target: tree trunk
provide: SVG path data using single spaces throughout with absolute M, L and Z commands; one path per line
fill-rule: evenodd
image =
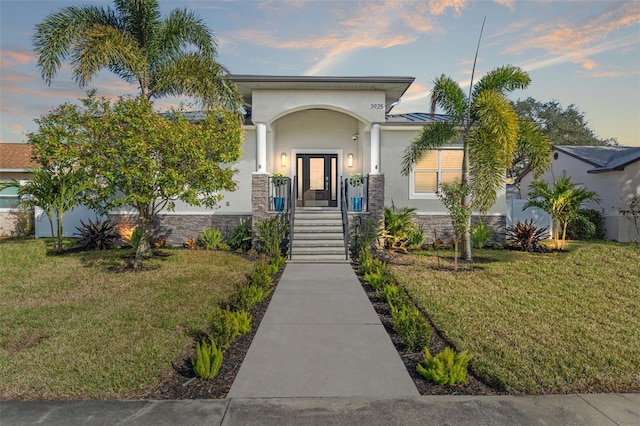
M 151 241 L 151 231 L 154 218 L 146 215 L 146 209 L 139 209 L 139 217 L 141 238 L 136 251 L 134 263 L 133 265 L 134 269 L 141 269 L 143 259 L 151 257 L 152 253 L 150 239 Z
M 57 237 L 56 248 L 56 253 L 62 253 L 62 238 L 63 220 L 61 216 L 60 212 L 56 212 Z
M 471 205 L 471 197 L 468 188 L 470 177 L 470 169 L 468 150 L 468 144 L 465 137 L 463 144 L 463 152 L 462 173 L 461 182 L 467 190 L 462 201 L 462 206 L 466 208 Z M 464 232 L 461 236 L 462 240 L 462 257 L 467 261 L 471 263 L 472 262 L 471 239 L 471 215 L 469 215 Z

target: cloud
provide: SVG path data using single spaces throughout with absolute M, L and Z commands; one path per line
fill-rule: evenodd
M 399 2 L 388 0 L 381 2 L 354 2 L 344 3 L 345 9 L 333 9 L 338 22 L 332 22 L 329 29 L 320 29 L 314 32 L 314 28 L 307 28 L 306 37 L 286 35 L 287 30 L 281 30 L 283 35 L 279 36 L 273 31 L 262 29 L 252 29 L 235 32 L 230 38 L 274 49 L 299 50 L 313 51 L 315 64 L 303 74 L 308 75 L 318 75 L 327 73 L 339 63 L 346 60 L 356 52 L 365 49 L 386 49 L 397 46 L 409 45 L 417 41 L 421 34 L 438 33 L 442 31 L 434 22 L 429 13 L 431 6 L 420 2 Z M 437 7 L 455 8 L 464 3 L 459 1 L 447 1 Z M 307 9 L 299 13 L 308 13 Z
M 632 2 L 622 4 L 588 21 L 580 23 L 547 23 L 529 26 L 529 30 L 521 40 L 505 49 L 506 54 L 524 54 L 532 50 L 542 49 L 547 51 L 550 57 L 536 63 L 530 64 L 528 69 L 535 69 L 563 62 L 572 62 L 578 64 L 587 70 L 597 69 L 598 63 L 592 58 L 596 54 L 615 49 L 632 46 L 638 42 L 637 37 L 615 38 L 614 33 L 622 28 L 640 23 L 640 4 Z M 508 30 L 514 32 L 518 29 L 525 29 L 524 22 L 510 26 Z
M 22 50 L 7 50 L 3 49 L 0 58 L 0 67 L 4 70 L 12 67 L 34 63 L 36 62 L 36 57 L 32 53 L 26 52 Z
M 436 15 L 440 15 L 446 12 L 449 8 L 453 9 L 456 15 L 460 15 L 462 11 L 466 5 L 466 0 L 429 0 L 429 7 L 431 14 Z

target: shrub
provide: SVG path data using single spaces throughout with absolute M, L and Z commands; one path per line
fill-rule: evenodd
M 221 366 L 223 358 L 222 350 L 216 346 L 214 339 L 208 336 L 196 344 L 196 357 L 191 359 L 194 372 L 198 377 L 205 379 L 209 379 L 214 378 Z
M 223 236 L 222 232 L 218 227 L 213 227 L 203 231 L 199 238 L 199 244 L 203 247 L 208 250 L 216 250 L 220 249 L 224 247 Z
M 363 278 L 365 282 L 369 283 L 374 289 L 379 289 L 385 285 L 392 284 L 393 281 L 389 272 L 385 269 L 381 269 L 374 271 L 365 273 Z
M 268 263 L 276 268 L 276 270 L 274 274 L 281 270 L 285 267 L 287 259 L 285 256 L 279 255 L 275 255 L 277 256 L 273 256 Z
M 605 229 L 603 219 L 599 211 L 592 209 L 581 209 L 577 218 L 579 219 L 569 222 L 567 229 L 567 238 L 574 240 L 601 240 L 605 238 Z
M 250 281 L 253 285 L 258 286 L 264 288 L 269 287 L 273 281 L 272 276 L 274 272 L 272 273 L 274 267 L 263 261 L 259 261 L 250 277 Z
M 237 226 L 229 237 L 227 242 L 231 248 L 235 250 L 240 249 L 243 251 L 247 251 L 251 249 L 252 241 L 252 231 L 251 226 L 246 220 L 241 220 Z
M 533 221 L 528 221 L 526 219 L 524 223 L 518 221 L 515 227 L 507 227 L 507 238 L 511 240 L 511 244 L 519 248 L 523 251 L 532 252 L 544 252 L 548 250 L 541 242 L 543 235 L 547 232 L 547 228 L 537 228 L 533 223 Z
M 404 207 L 399 209 L 392 203 L 391 207 L 385 207 L 384 216 L 384 228 L 385 246 L 388 248 L 406 250 L 407 241 L 410 235 L 415 229 L 415 227 L 411 221 L 413 214 L 414 216 L 415 208 Z
M 237 320 L 234 312 L 230 311 L 228 307 L 225 310 L 217 306 L 210 317 L 210 325 L 212 334 L 222 349 L 227 349 L 234 338 L 239 335 L 239 329 Z
M 418 227 L 414 227 L 409 230 L 407 237 L 407 243 L 410 249 L 415 250 L 422 248 L 424 244 L 426 238 L 423 229 L 422 225 Z
M 463 384 L 467 384 L 467 370 L 468 364 L 472 357 L 466 351 L 456 354 L 452 348 L 447 347 L 434 358 L 431 354 L 428 348 L 423 349 L 425 358 L 422 364 L 418 363 L 417 368 L 418 373 L 427 378 L 440 385 L 446 384 L 450 385 Z
M 245 285 L 240 288 L 233 297 L 232 303 L 237 310 L 248 310 L 256 304 L 264 300 L 272 291 L 256 285 Z
M 393 302 L 397 299 L 399 294 L 399 290 L 397 286 L 390 284 L 386 284 L 382 289 L 377 292 L 377 296 L 382 300 L 390 304 L 394 304 Z
M 372 218 L 366 218 L 362 223 L 357 226 L 355 226 L 350 236 L 349 243 L 354 257 L 359 257 L 360 251 L 364 249 L 368 250 L 378 246 L 379 240 L 382 235 L 382 230 L 379 222 L 374 221 Z
M 81 227 L 76 227 L 79 237 L 75 245 L 78 248 L 82 250 L 102 250 L 111 249 L 118 237 L 112 224 L 108 221 L 100 222 L 101 221 L 91 222 L 91 219 L 86 225 L 81 219 Z
M 406 352 L 414 352 L 428 346 L 433 338 L 433 332 L 430 326 L 424 320 L 416 307 L 406 304 L 398 308 L 392 304 L 390 306 L 391 311 L 393 328 L 400 334 L 405 344 Z
M 239 310 L 231 313 L 235 316 L 236 325 L 237 323 L 237 328 L 238 336 L 241 336 L 251 331 L 252 325 L 252 318 L 248 314 L 247 310 Z
M 369 248 L 365 248 L 363 247 L 360 251 L 358 255 L 358 262 L 360 265 L 363 272 L 368 271 L 371 267 L 371 265 L 373 261 L 373 256 L 370 251 Z
M 284 215 L 278 214 L 276 217 L 263 220 L 256 224 L 257 232 L 256 240 L 260 243 L 261 250 L 271 256 L 283 254 L 284 250 L 283 242 L 287 236 L 289 226 Z
M 471 237 L 474 248 L 481 249 L 491 240 L 492 232 L 491 228 L 482 222 L 472 226 L 471 231 Z
M 162 235 L 161 235 L 157 237 L 154 243 L 154 247 L 157 248 L 162 248 L 166 247 L 167 243 L 167 242 L 166 238 Z

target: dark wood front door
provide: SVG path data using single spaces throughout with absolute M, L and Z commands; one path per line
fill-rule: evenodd
M 296 171 L 298 191 L 297 207 L 338 207 L 338 158 L 337 154 L 297 154 L 296 160 L 297 164 Z

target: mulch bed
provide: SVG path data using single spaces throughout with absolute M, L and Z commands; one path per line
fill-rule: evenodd
M 367 295 L 398 353 L 404 363 L 409 374 L 421 395 L 491 395 L 504 394 L 505 392 L 498 391 L 474 376 L 470 371 L 468 375 L 469 384 L 452 386 L 450 385 L 438 385 L 420 375 L 416 369 L 417 364 L 423 360 L 423 352 L 409 353 L 405 352 L 405 346 L 401 336 L 392 328 L 392 319 L 389 305 L 385 302 L 379 299 L 374 288 L 362 280 L 362 278 L 358 273 L 358 264 L 353 264 L 354 268 Z M 434 331 L 434 337 L 429 349 L 432 354 L 436 354 L 443 350 L 447 346 L 454 346 L 446 342 L 446 341 L 435 329 Z
M 150 392 L 137 397 L 147 399 L 221 399 L 226 397 L 237 374 L 273 295 L 273 291 L 265 300 L 253 306 L 249 313 L 252 318 L 252 330 L 248 333 L 233 340 L 228 349 L 224 351 L 223 361 L 220 370 L 214 378 L 206 380 L 196 377 L 192 369 L 191 360 L 195 355 L 195 340 L 188 350 L 178 361 L 174 363 L 172 371 L 165 377 Z M 274 278 L 274 290 L 283 272 L 279 272 Z
M 173 365 L 172 371 L 147 393 L 135 398 L 154 399 L 221 399 L 226 397 L 237 374 L 268 306 L 272 296 L 273 292 L 266 299 L 252 308 L 249 313 L 253 319 L 253 326 L 251 331 L 245 335 L 235 339 L 224 353 L 223 363 L 215 378 L 208 380 L 198 379 L 193 372 L 191 365 L 191 359 L 195 353 L 195 341 L 186 353 L 177 361 Z M 423 358 L 422 353 L 404 353 L 404 344 L 400 335 L 393 330 L 391 323 L 391 316 L 388 304 L 378 298 L 374 289 L 362 280 L 360 280 L 367 295 L 421 395 L 493 395 L 505 393 L 498 391 L 469 373 L 469 384 L 456 386 L 445 386 L 434 384 L 417 373 L 416 366 Z M 447 346 L 447 342 L 435 330 L 433 342 L 430 347 L 432 353 L 437 353 Z M 274 279 L 275 286 L 281 277 L 281 272 Z M 358 265 L 353 264 L 354 268 L 358 272 Z

